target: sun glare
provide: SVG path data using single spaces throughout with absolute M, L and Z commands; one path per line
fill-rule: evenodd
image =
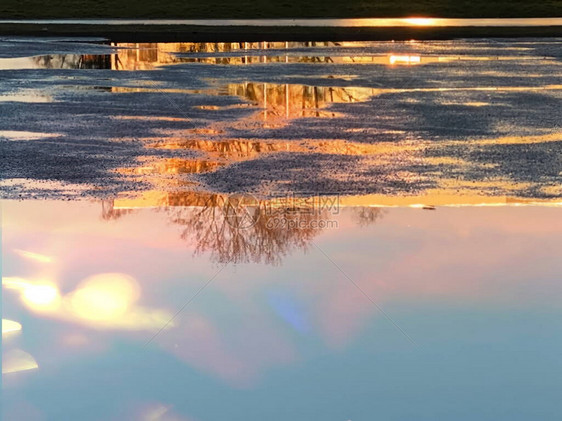
M 422 61 L 420 56 L 397 55 L 391 55 L 389 58 L 389 62 L 391 65 L 398 64 L 408 64 L 406 65 L 414 64 L 418 64 Z
M 22 294 L 22 300 L 31 308 L 38 311 L 47 311 L 56 309 L 60 304 L 60 295 L 56 286 L 48 284 L 41 284 L 39 285 L 28 285 L 24 290 Z
M 407 23 L 411 25 L 424 26 L 431 26 L 436 24 L 436 20 L 433 18 L 407 18 L 405 19 L 404 19 Z
M 134 279 L 124 274 L 115 273 L 113 274 L 110 273 L 93 276 L 85 280 L 72 295 L 71 300 L 71 305 L 74 312 L 79 317 L 90 320 L 107 321 L 124 316 L 133 303 L 138 299 L 139 293 L 138 287 Z

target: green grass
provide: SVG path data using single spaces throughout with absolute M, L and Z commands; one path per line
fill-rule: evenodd
M 562 0 L 377 0 L 281 0 L 277 1 L 263 0 L 29 0 L 0 0 L 0 19 L 67 18 L 248 18 L 301 18 L 324 17 L 329 18 L 364 17 L 395 17 L 418 16 L 445 17 L 562 17 Z

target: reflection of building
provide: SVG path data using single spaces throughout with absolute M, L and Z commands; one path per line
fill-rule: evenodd
M 149 128 L 142 140 L 150 151 L 116 171 L 122 179 L 142 184 L 153 190 L 163 192 L 191 189 L 197 179 L 189 175 L 216 171 L 220 168 L 238 161 L 255 159 L 267 154 L 284 152 L 305 154 L 376 155 L 378 164 L 389 156 L 408 159 L 412 147 L 386 143 L 373 144 L 332 139 L 322 140 L 303 139 L 298 141 L 255 139 L 253 135 L 263 129 L 277 128 L 291 123 L 291 119 L 304 118 L 341 117 L 330 109 L 330 104 L 365 101 L 378 93 L 377 89 L 356 87 L 329 86 L 335 84 L 329 78 L 318 86 L 297 84 L 254 82 L 241 82 L 239 75 L 234 81 L 225 76 L 221 85 L 195 90 L 177 88 L 180 81 L 173 87 L 150 78 L 148 71 L 141 80 L 135 80 L 134 74 L 127 77 L 125 86 L 113 86 L 113 82 L 102 88 L 115 93 L 141 92 L 156 96 L 169 94 L 188 95 L 195 93 L 208 96 L 201 104 L 191 101 L 185 110 L 176 106 L 168 115 L 166 106 L 156 116 L 153 110 L 131 112 L 126 106 L 117 110 L 111 119 L 139 120 L 139 124 Z M 388 56 L 332 57 L 328 56 L 332 43 L 155 43 L 151 44 L 113 44 L 116 54 L 96 56 L 64 56 L 65 63 L 74 63 L 78 66 L 95 66 L 116 70 L 131 71 L 149 69 L 171 64 L 196 61 L 227 65 L 263 64 L 278 61 L 284 62 L 337 63 L 388 63 Z M 209 97 L 219 95 L 239 96 L 246 102 L 222 105 L 223 101 L 209 101 Z M 155 149 L 170 149 L 164 153 L 153 153 Z M 196 151 L 196 154 L 183 154 L 182 150 Z M 337 76 L 338 83 L 348 84 Z M 178 124 L 164 124 L 159 121 L 174 122 Z M 230 118 L 219 117 L 226 112 Z M 174 101 L 170 98 L 170 105 L 175 106 Z
M 453 60 L 461 57 L 435 57 L 429 56 L 385 54 L 374 55 L 370 54 L 353 56 L 337 55 L 330 55 L 330 50 L 323 52 L 323 48 L 335 47 L 340 43 L 328 42 L 245 42 L 223 43 L 203 43 L 181 42 L 179 43 L 112 43 L 111 46 L 115 48 L 115 54 L 95 55 L 60 54 L 42 56 L 35 58 L 37 66 L 42 68 L 97 69 L 106 69 L 131 71 L 140 70 L 149 70 L 159 66 L 177 63 L 197 63 L 219 65 L 240 65 L 274 63 L 313 63 L 358 64 L 407 65 Z M 306 49 L 312 49 L 309 54 Z
M 113 45 L 118 48 L 117 53 L 111 56 L 111 70 L 125 70 L 129 71 L 142 70 L 149 70 L 159 65 L 171 64 L 180 61 L 173 55 L 169 53 L 177 50 L 179 43 L 161 43 L 139 44 L 128 44 L 121 43 Z
M 245 42 L 223 43 L 196 43 L 187 42 L 183 43 L 143 43 L 139 44 L 115 43 L 115 47 L 119 48 L 118 53 L 114 55 L 110 67 L 115 70 L 133 70 L 150 69 L 157 66 L 181 62 L 191 62 L 211 64 L 234 65 L 275 62 L 286 62 L 293 61 L 312 62 L 321 61 L 332 62 L 331 57 L 300 57 L 296 60 L 281 51 L 293 48 L 331 46 L 336 44 L 329 42 Z M 279 53 L 260 54 L 260 51 L 268 51 L 268 49 Z
M 359 88 L 325 87 L 291 84 L 251 83 L 229 84 L 228 89 L 229 94 L 242 97 L 259 104 L 260 108 L 264 109 L 263 118 L 267 120 L 286 119 L 304 117 L 335 117 L 336 113 L 321 110 L 331 103 L 347 103 L 364 101 L 375 94 L 376 90 L 369 88 Z
M 142 44 L 114 44 L 119 48 L 118 53 L 111 56 L 111 68 L 115 70 L 144 70 L 163 65 L 185 62 L 192 62 L 225 65 L 236 65 L 258 63 L 287 62 L 331 62 L 348 63 L 363 62 L 365 58 L 353 57 L 289 56 L 288 49 L 303 47 L 333 46 L 333 43 L 324 42 L 320 43 L 302 42 L 271 42 L 253 43 L 243 42 L 241 43 L 164 43 Z M 331 103 L 356 102 L 365 100 L 374 94 L 374 89 L 360 88 L 322 87 L 292 84 L 248 83 L 228 84 L 227 90 L 229 94 L 239 96 L 254 102 L 264 109 L 264 118 L 269 120 L 279 118 L 334 116 L 334 113 L 325 114 L 320 109 Z M 379 61 L 381 57 L 367 57 L 369 63 Z M 274 50 L 274 54 L 260 55 L 260 51 L 264 51 Z M 232 56 L 221 56 L 220 53 L 239 54 Z M 387 62 L 386 56 L 383 61 Z

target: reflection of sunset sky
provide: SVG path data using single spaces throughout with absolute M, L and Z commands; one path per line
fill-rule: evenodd
M 388 210 L 380 221 L 366 228 L 357 228 L 350 208 L 338 217 L 341 229 L 326 230 L 314 241 L 372 297 L 383 306 L 422 300 L 454 306 L 495 306 L 515 308 L 551 307 L 560 299 L 560 288 L 555 284 L 561 268 L 557 257 L 562 230 L 558 208 L 484 208 L 423 210 L 401 209 Z M 201 371 L 219 377 L 229 384 L 248 387 L 256 384 L 272 368 L 289 364 L 301 359 L 306 336 L 328 348 L 347 349 L 380 316 L 372 304 L 320 255 L 296 251 L 285 259 L 283 266 L 274 269 L 253 265 L 242 265 L 224 270 L 202 295 L 175 321 L 174 326 L 157 337 L 151 347 L 159 347 Z M 140 210 L 113 222 L 99 219 L 101 208 L 95 204 L 68 205 L 51 202 L 7 202 L 4 206 L 4 275 L 51 279 L 64 294 L 77 289 L 84 278 L 99 273 L 115 271 L 126 273 L 138 280 L 140 292 L 139 305 L 165 309 L 171 314 L 218 269 L 204 257 L 194 258 L 189 249 L 194 246 L 181 241 L 175 226 L 169 224 L 164 211 Z M 17 319 L 24 313 L 12 294 L 5 291 L 5 315 Z M 53 262 L 31 264 L 19 250 L 32 250 L 38 255 L 53 256 Z M 77 330 L 68 319 L 71 343 L 79 343 L 80 334 L 88 336 L 88 324 Z M 111 342 L 119 337 L 103 333 L 99 340 Z M 140 341 L 143 335 L 133 334 Z
M 313 247 L 305 253 L 296 247 L 278 266 L 243 264 L 227 266 L 205 290 L 168 327 L 144 347 L 156 330 L 147 326 L 142 330 L 116 329 L 78 317 L 56 317 L 29 311 L 14 291 L 4 290 L 3 317 L 21 323 L 23 330 L 6 344 L 18 352 L 19 346 L 38 368 L 24 373 L 9 373 L 4 386 L 9 397 L 19 388 L 30 389 L 29 402 L 15 397 L 7 410 L 56 413 L 45 400 L 53 393 L 88 394 L 95 388 L 100 396 L 96 413 L 169 412 L 195 420 L 215 411 L 218 419 L 235 407 L 257 401 L 266 408 L 276 407 L 276 396 L 290 396 L 297 406 L 307 402 L 321 409 L 322 396 L 331 398 L 326 409 L 349 406 L 338 398 L 352 381 L 361 393 L 384 397 L 387 389 L 370 384 L 375 376 L 391 388 L 425 396 L 426 405 L 453 382 L 462 394 L 480 371 L 466 372 L 456 366 L 460 360 L 484 366 L 497 360 L 486 372 L 493 388 L 500 388 L 512 367 L 503 362 L 522 341 L 542 350 L 544 364 L 551 364 L 556 337 L 551 330 L 562 293 L 558 280 L 562 269 L 559 253 L 562 230 L 557 207 L 473 207 L 469 208 L 439 208 L 435 211 L 399 208 L 386 210 L 367 225 L 359 225 L 356 210 L 347 207 L 336 216 L 340 229 L 325 229 L 312 240 L 423 348 L 416 348 L 378 312 L 374 305 Z M 85 300 L 92 282 L 84 279 L 102 273 L 122 273 L 136 280 L 135 306 L 175 313 L 220 267 L 210 262 L 207 254 L 193 255 L 196 245 L 180 238 L 181 227 L 171 223 L 167 209 L 138 209 L 121 215 L 118 219 L 103 219 L 101 203 L 5 202 L 3 208 L 4 276 L 16 276 L 31 280 L 51 280 L 64 298 L 80 290 Z M 212 409 L 206 397 L 222 393 L 222 408 Z M 88 378 L 87 384 L 71 389 L 69 379 Z M 416 373 L 405 386 L 400 373 L 403 369 Z M 521 393 L 527 386 L 512 381 L 509 387 Z M 372 412 L 363 400 L 351 406 Z M 551 332 L 547 337 L 535 328 L 537 323 Z M 540 372 L 543 363 L 525 361 Z M 151 404 L 141 405 L 138 397 L 144 395 Z M 486 341 L 486 353 L 479 351 L 480 341 Z M 428 375 L 434 386 L 419 382 Z M 119 403 L 109 396 L 119 394 Z M 381 411 L 392 411 L 382 404 Z

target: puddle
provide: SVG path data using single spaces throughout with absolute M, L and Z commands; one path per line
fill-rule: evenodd
M 2 417 L 8 419 L 303 419 L 398 419 L 499 419 L 510 413 L 522 419 L 557 419 L 559 413 L 560 273 L 562 182 L 560 122 L 560 42 L 483 40 L 417 43 L 99 44 L 95 55 L 82 44 L 69 41 L 63 46 L 45 41 L 20 42 L 19 53 L 34 52 L 25 59 L 0 59 L 0 117 L 2 157 Z
M 137 418 L 138 414 L 153 413 L 155 407 L 173 408 L 175 418 L 219 418 L 284 420 L 275 389 L 289 394 L 284 410 L 299 412 L 303 408 L 319 420 L 339 411 L 354 418 L 369 418 L 374 411 L 387 418 L 402 418 L 411 412 L 392 401 L 397 388 L 405 399 L 421 398 L 418 414 L 478 414 L 478 419 L 513 409 L 524 415 L 556 413 L 557 347 L 560 337 L 559 285 L 561 236 L 559 210 L 542 207 L 387 209 L 323 202 L 286 198 L 264 203 L 239 196 L 182 194 L 154 209 L 111 200 L 93 202 L 3 201 L 3 412 L 11 418 L 28 420 L 31 413 L 45 418 L 90 419 Z M 485 403 L 501 388 L 503 394 L 523 396 L 516 400 L 490 406 Z M 218 406 L 206 399 L 219 393 L 237 395 Z M 453 407 L 444 412 L 441 398 L 444 393 L 450 395 Z M 466 393 L 476 382 L 483 390 L 466 401 Z M 552 393 L 533 394 L 537 383 L 546 384 Z M 356 397 L 352 401 L 338 399 L 352 386 Z M 59 407 L 56 403 L 62 394 L 76 404 Z M 96 406 L 84 414 L 92 393 L 96 395 Z M 401 381 L 405 367 L 410 372 L 407 383 Z M 190 403 L 179 390 L 190 390 Z M 373 388 L 373 377 L 385 385 Z M 509 380 L 516 367 L 518 381 Z

